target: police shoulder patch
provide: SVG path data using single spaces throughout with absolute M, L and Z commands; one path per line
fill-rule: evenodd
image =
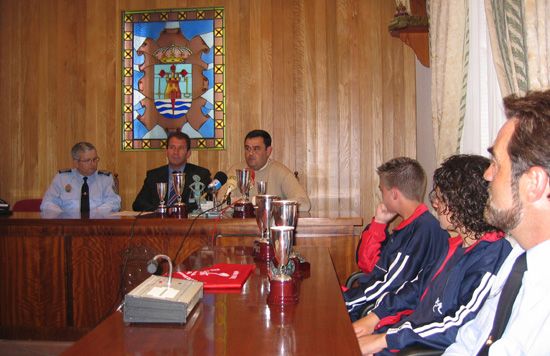
M 108 176 L 112 175 L 111 174 L 111 172 L 103 170 L 98 170 L 98 174 Z
M 73 171 L 69 168 L 67 169 L 62 169 L 58 171 L 60 174 L 63 173 L 70 173 Z

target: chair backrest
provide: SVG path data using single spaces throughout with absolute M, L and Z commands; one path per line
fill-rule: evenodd
M 11 211 L 18 212 L 39 212 L 42 199 L 24 199 L 16 202 L 13 207 Z
M 119 194 L 119 180 L 118 175 L 117 173 L 113 173 L 114 186 L 113 188 L 116 194 Z

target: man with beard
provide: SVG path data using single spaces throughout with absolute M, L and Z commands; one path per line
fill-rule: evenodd
M 547 298 L 550 293 L 550 279 L 547 273 L 550 267 L 550 182 L 550 90 L 542 92 L 530 92 L 525 97 L 509 96 L 504 99 L 507 121 L 500 131 L 493 146 L 489 150 L 492 156 L 492 163 L 485 173 L 485 179 L 490 182 L 489 190 L 490 194 L 485 213 L 486 221 L 508 232 L 518 244 L 500 270 L 491 294 L 476 318 L 460 329 L 455 343 L 446 350 L 446 355 L 540 355 L 549 353 L 548 336 L 550 332 L 550 303 Z

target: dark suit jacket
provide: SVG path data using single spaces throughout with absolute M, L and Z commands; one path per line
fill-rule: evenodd
M 132 206 L 134 211 L 152 211 L 156 210 L 160 202 L 157 191 L 156 183 L 160 182 L 164 182 L 168 183 L 168 171 L 169 173 L 168 164 L 148 171 L 143 185 Z M 184 170 L 185 176 L 185 184 L 183 194 L 183 201 L 186 205 L 189 213 L 198 207 L 196 203 L 190 204 L 188 199 L 191 197 L 192 193 L 189 185 L 193 183 L 193 175 L 197 175 L 201 177 L 201 182 L 205 184 L 205 188 L 211 181 L 211 175 L 209 170 L 193 164 L 187 163 Z M 166 198 L 168 200 L 169 191 Z

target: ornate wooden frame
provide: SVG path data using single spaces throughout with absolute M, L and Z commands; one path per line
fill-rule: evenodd
M 225 78 L 224 9 L 220 7 L 205 8 L 132 11 L 122 12 L 122 71 L 121 75 L 122 107 L 122 150 L 140 150 L 161 149 L 166 147 L 166 138 L 169 132 L 180 131 L 187 133 L 191 138 L 193 149 L 225 149 Z

